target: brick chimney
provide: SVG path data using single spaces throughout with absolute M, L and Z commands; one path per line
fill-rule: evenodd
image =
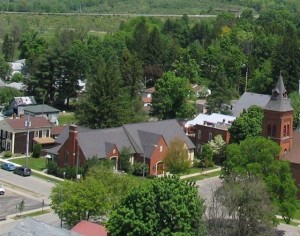
M 71 158 L 72 156 L 72 161 L 68 164 L 76 165 L 76 155 L 77 139 L 77 132 L 78 134 L 77 126 L 75 125 L 70 125 L 69 128 L 69 137 L 68 148 Z

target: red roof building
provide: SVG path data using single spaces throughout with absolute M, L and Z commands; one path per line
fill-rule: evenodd
M 71 229 L 72 232 L 80 233 L 81 235 L 86 236 L 107 236 L 108 234 L 108 233 L 105 227 L 99 224 L 93 223 L 88 221 L 82 220 Z

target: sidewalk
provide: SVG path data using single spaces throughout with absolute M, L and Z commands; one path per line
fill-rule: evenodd
M 50 175 L 41 171 L 36 171 L 38 170 L 31 169 L 32 172 L 37 174 L 40 175 L 44 176 L 50 179 L 52 179 L 58 181 L 63 181 L 65 180 L 52 175 Z M 1 157 L 0 156 L 0 161 L 6 163 L 11 163 L 18 167 L 18 166 L 22 166 L 20 165 L 10 161 L 11 160 L 21 158 L 25 158 L 25 156 L 17 156 L 19 157 L 14 157 L 5 159 Z
M 216 171 L 221 171 L 221 167 L 217 167 L 217 168 L 201 172 L 197 173 L 190 174 L 181 176 L 180 179 L 184 179 L 192 177 L 206 174 L 211 173 L 218 172 Z

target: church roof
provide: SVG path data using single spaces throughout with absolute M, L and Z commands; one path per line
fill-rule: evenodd
M 287 95 L 287 92 L 284 85 L 282 75 L 281 77 L 281 74 L 279 75 L 277 83 L 275 87 L 272 91 L 272 95 L 269 101 L 266 105 L 264 109 L 267 110 L 277 111 L 280 112 L 293 111 L 293 109 L 290 103 L 290 101 Z

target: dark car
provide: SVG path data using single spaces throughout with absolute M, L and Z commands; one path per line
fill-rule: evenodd
M 30 176 L 31 174 L 31 169 L 26 167 L 20 166 L 22 167 L 16 167 L 14 171 L 13 172 L 13 173 L 23 176 Z
M 5 163 L 1 165 L 1 168 L 5 170 L 11 171 L 15 170 L 16 166 L 14 164 L 10 163 Z

